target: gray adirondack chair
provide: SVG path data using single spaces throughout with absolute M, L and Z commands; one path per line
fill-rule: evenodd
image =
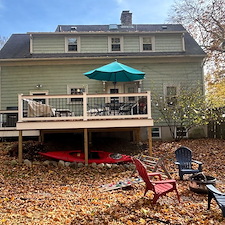
M 184 173 L 185 174 L 193 174 L 197 173 L 202 172 L 202 162 L 196 161 L 197 160 L 192 160 L 192 152 L 189 148 L 182 146 L 183 147 L 179 147 L 175 152 L 176 160 L 178 160 L 174 163 L 178 166 L 180 179 L 183 180 Z M 198 168 L 193 168 L 193 164 L 195 163 L 198 164 Z
M 207 185 L 206 186 L 208 190 L 208 211 L 210 208 L 211 200 L 214 198 L 216 202 L 220 208 L 222 212 L 223 217 L 225 217 L 225 193 L 222 193 L 211 184 Z

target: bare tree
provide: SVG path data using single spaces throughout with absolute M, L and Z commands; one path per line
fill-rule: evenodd
M 224 66 L 225 48 L 225 7 L 224 0 L 175 0 L 175 2 L 172 6 L 170 15 L 168 21 L 174 23 L 181 23 L 187 29 L 203 48 L 207 52 L 208 56 L 208 71 L 211 72 L 216 70 L 218 72 L 213 75 L 216 80 L 224 78 L 225 70 Z M 210 71 L 209 68 L 213 69 Z
M 5 37 L 0 35 L 0 49 L 3 47 L 6 42 L 8 38 Z

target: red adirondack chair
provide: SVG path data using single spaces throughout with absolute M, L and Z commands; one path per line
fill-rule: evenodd
M 167 180 L 163 180 L 161 179 L 161 175 L 158 173 L 148 173 L 145 165 L 138 159 L 133 157 L 132 159 L 134 163 L 139 174 L 145 183 L 146 186 L 145 189 L 144 197 L 145 196 L 149 189 L 150 190 L 154 192 L 153 204 L 155 204 L 159 198 L 161 196 L 165 195 L 169 192 L 175 191 L 177 195 L 178 200 L 180 203 L 180 197 L 178 193 L 176 182 L 176 180 L 171 180 L 173 179 Z M 157 176 L 159 177 L 159 181 L 151 181 L 150 177 L 154 177 L 152 176 Z

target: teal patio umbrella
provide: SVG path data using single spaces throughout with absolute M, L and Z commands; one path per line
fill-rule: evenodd
M 131 81 L 144 79 L 145 73 L 131 67 L 125 65 L 116 61 L 98 68 L 85 73 L 83 74 L 86 76 L 91 79 L 99 80 L 104 81 L 109 81 L 114 82 L 114 85 L 117 82 L 127 82 Z

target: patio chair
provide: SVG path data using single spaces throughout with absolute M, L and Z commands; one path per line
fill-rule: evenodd
M 192 152 L 189 148 L 182 146 L 183 147 L 179 147 L 175 152 L 176 160 L 178 160 L 174 163 L 178 166 L 179 172 L 179 173 L 180 180 L 184 180 L 183 179 L 184 174 L 193 174 L 197 173 L 202 172 L 202 162 L 196 161 L 197 160 L 192 160 Z M 194 162 L 196 164 L 198 164 L 198 168 L 194 169 L 193 166 Z
M 138 103 L 126 103 L 122 104 L 119 108 L 119 114 L 126 115 L 133 115 L 133 109 L 136 105 Z
M 169 192 L 175 191 L 177 195 L 178 200 L 180 203 L 180 197 L 178 193 L 176 182 L 176 181 L 171 179 L 169 180 L 162 180 L 160 173 L 148 173 L 145 165 L 138 159 L 134 157 L 132 159 L 135 165 L 140 177 L 142 178 L 145 183 L 145 188 L 144 197 L 148 191 L 149 190 L 153 192 L 154 194 L 153 200 L 153 204 L 155 204 L 159 198 L 160 197 L 165 195 Z M 159 177 L 159 181 L 151 181 L 150 177 L 155 177 L 153 176 L 157 176 Z
M 218 190 L 211 184 L 210 184 L 206 185 L 206 186 L 208 190 L 208 211 L 210 208 L 210 206 L 212 198 L 214 198 L 216 202 L 222 211 L 222 214 L 224 218 L 225 216 L 225 193 L 222 193 Z

